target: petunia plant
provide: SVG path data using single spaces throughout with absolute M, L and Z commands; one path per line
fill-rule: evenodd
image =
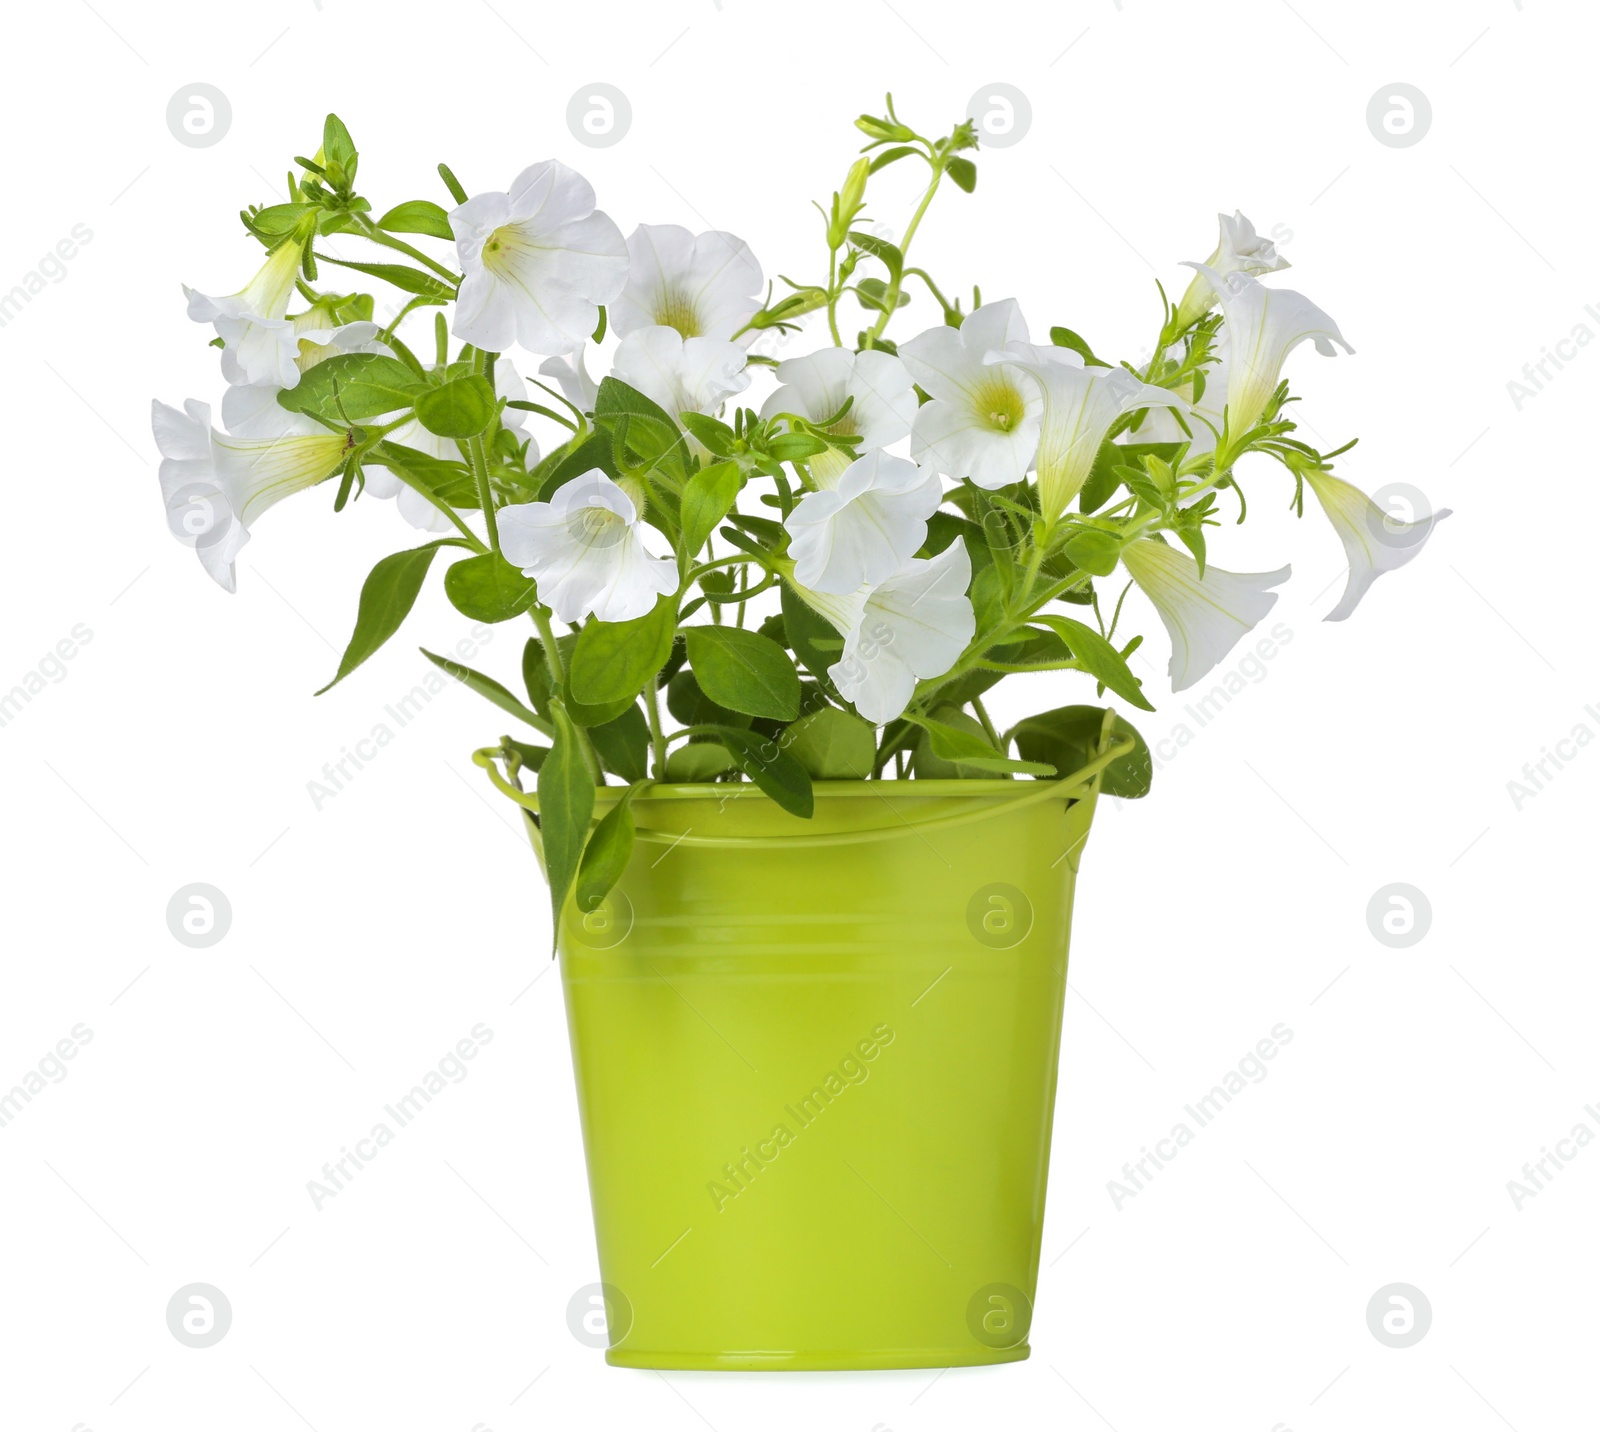
M 418 197 L 379 211 L 357 190 L 358 152 L 344 124 L 330 115 L 315 156 L 296 159 L 283 202 L 240 214 L 264 261 L 240 292 L 219 298 L 187 290 L 189 317 L 212 328 L 225 382 L 218 428 L 206 403 L 152 409 L 168 523 L 227 591 L 256 518 L 292 493 L 326 484 L 335 513 L 368 498 L 396 499 L 400 517 L 431 537 L 381 560 L 364 581 L 352 638 L 329 685 L 345 679 L 399 630 L 441 553 L 445 597 L 475 622 L 531 621 L 520 673 L 510 686 L 440 655 L 428 657 L 519 724 L 491 749 L 511 780 L 537 780 L 540 837 L 557 911 L 572 890 L 590 908 L 619 876 L 633 843 L 631 797 L 652 782 L 751 782 L 797 818 L 812 814 L 813 780 L 1064 778 L 1089 762 L 1108 716 L 1092 703 L 1054 707 L 1000 730 L 983 698 L 1005 676 L 1076 671 L 1129 707 L 1154 709 L 1128 660 L 1143 638 L 1118 631 L 1129 587 L 1143 591 L 1170 637 L 1172 689 L 1196 684 L 1267 614 L 1291 570 L 1238 574 L 1211 563 L 1207 536 L 1230 507 L 1247 518 L 1239 464 L 1249 455 L 1298 514 L 1308 487 L 1348 554 L 1349 585 L 1328 619 L 1345 619 L 1377 576 L 1414 557 L 1440 516 L 1400 524 L 1331 470 L 1334 457 L 1297 437 L 1284 363 L 1308 339 L 1325 355 L 1348 347 L 1333 320 L 1299 293 L 1261 282 L 1289 265 L 1241 214 L 1220 217 L 1219 242 L 1174 304 L 1163 289 L 1149 358 L 1113 363 L 1069 326 L 1033 331 L 1016 299 L 965 302 L 911 259 L 918 230 L 937 199 L 974 193 L 976 136 L 969 122 L 931 139 L 900 120 L 892 104 L 855 122 L 869 141 L 822 213 L 816 282 L 769 281 L 747 243 L 731 234 L 643 224 L 625 238 L 582 177 L 553 159 L 529 166 L 504 190 L 469 194 L 445 164 L 437 169 L 451 206 Z M 889 167 L 919 171 L 920 199 L 897 243 L 867 223 L 868 187 Z M 1130 725 L 1113 719 L 1134 748 L 1105 771 L 1105 789 L 1130 798 L 1149 789 L 1150 756 Z M 940 319 L 920 334 L 889 336 L 914 297 Z M 778 361 L 756 350 L 771 333 L 812 352 Z M 597 785 L 629 787 L 592 831 Z

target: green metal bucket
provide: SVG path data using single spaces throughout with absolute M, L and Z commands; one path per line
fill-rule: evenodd
M 656 786 L 634 798 L 639 840 L 627 873 L 602 907 L 584 915 L 569 903 L 562 928 L 561 964 L 613 1365 L 665 1369 L 883 1369 L 1002 1363 L 1026 1358 L 1041 1242 L 1074 882 L 1104 765 L 1119 749 L 1065 782 L 947 781 L 817 783 L 815 819 L 802 825 L 748 785 Z M 500 788 L 530 809 L 537 800 L 507 786 Z M 600 815 L 621 791 L 600 792 Z

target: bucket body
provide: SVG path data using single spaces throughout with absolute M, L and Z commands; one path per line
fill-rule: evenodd
M 1089 785 L 1020 803 L 1034 783 L 998 781 L 818 782 L 814 820 L 801 823 L 748 786 L 657 787 L 634 800 L 640 838 L 625 876 L 601 909 L 582 916 L 570 902 L 562 926 L 561 963 L 613 1365 L 673 1369 L 859 1369 L 987 1364 L 1026 1358 L 1042 1231 L 1075 871 L 1095 804 Z

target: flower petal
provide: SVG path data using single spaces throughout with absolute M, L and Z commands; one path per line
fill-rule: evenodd
M 1267 590 L 1286 581 L 1292 572 L 1288 566 L 1271 573 L 1232 573 L 1208 564 L 1203 581 L 1193 558 L 1153 539 L 1138 539 L 1123 550 L 1122 559 L 1131 577 L 1154 605 L 1173 643 L 1169 671 L 1174 692 L 1189 688 L 1216 666 L 1245 634 L 1261 621 L 1277 600 L 1277 595 Z
M 1330 474 L 1308 470 L 1304 475 L 1344 546 L 1349 566 L 1347 584 L 1340 602 L 1323 620 L 1340 621 L 1348 618 L 1377 578 L 1410 562 L 1422 549 L 1437 524 L 1451 514 L 1449 508 L 1412 522 L 1396 522 L 1362 491 Z

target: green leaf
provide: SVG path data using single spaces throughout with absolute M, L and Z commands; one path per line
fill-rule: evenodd
M 969 779 L 986 777 L 988 773 L 980 769 L 961 765 L 935 754 L 932 748 L 930 735 L 925 731 L 919 733 L 912 751 L 911 773 L 918 779 Z M 955 705 L 941 705 L 932 712 L 934 719 L 948 726 L 967 732 L 988 746 L 987 736 L 981 724 L 972 716 Z
M 667 686 L 667 706 L 671 715 L 685 726 L 717 725 L 748 726 L 752 718 L 747 715 L 733 711 L 713 701 L 703 692 L 692 671 L 683 669 L 673 674 Z
M 717 736 L 733 757 L 738 768 L 783 809 L 796 816 L 810 819 L 814 809 L 814 799 L 810 777 L 803 766 L 791 756 L 775 741 L 741 728 L 724 726 L 714 728 Z
M 853 245 L 882 262 L 889 271 L 892 279 L 898 280 L 903 270 L 904 260 L 902 250 L 893 243 L 864 232 L 851 231 L 847 237 Z
M 799 713 L 800 681 L 792 662 L 781 646 L 758 633 L 741 628 L 702 625 L 685 628 L 689 661 L 701 688 L 713 701 L 738 712 L 785 721 L 793 720 Z
M 464 545 L 456 538 L 442 538 L 419 547 L 387 556 L 376 564 L 364 582 L 359 599 L 355 629 L 339 664 L 335 677 L 315 694 L 320 695 L 335 685 L 377 651 L 398 629 L 414 605 L 424 579 L 438 550 L 445 545 Z
M 377 221 L 378 227 L 388 232 L 419 233 L 446 240 L 453 240 L 454 234 L 444 209 L 431 201 L 415 200 L 403 203 L 391 209 Z
M 326 161 L 337 164 L 348 172 L 352 171 L 358 156 L 354 142 L 347 128 L 337 116 L 330 113 L 325 118 L 322 146 L 323 157 Z
M 466 558 L 451 565 L 445 574 L 444 589 L 447 597 L 458 611 L 472 619 L 489 624 L 504 622 L 524 613 L 535 603 L 537 582 L 525 576 L 498 554 L 491 552 Z
M 701 741 L 691 740 L 672 749 L 669 753 L 666 765 L 666 780 L 675 783 L 704 783 L 735 768 L 735 760 L 731 752 L 719 741 Z
M 278 404 L 289 411 L 303 413 L 338 426 L 346 415 L 353 423 L 408 409 L 426 388 L 406 365 L 386 355 L 366 353 L 338 354 L 311 367 L 294 387 L 278 391 Z
M 659 466 L 680 476 L 687 474 L 687 442 L 672 416 L 646 396 L 618 379 L 609 376 L 602 379 L 597 392 L 595 411 L 596 420 L 622 435 L 627 446 L 650 468 Z
M 676 624 L 676 599 L 670 595 L 662 595 L 650 613 L 628 622 L 605 623 L 591 617 L 579 634 L 568 672 L 568 686 L 574 698 L 587 706 L 625 700 L 631 701 L 664 665 L 670 655 Z
M 932 752 L 935 756 L 959 766 L 994 774 L 1016 773 L 1048 776 L 1056 774 L 1054 766 L 1039 762 L 1013 760 L 1003 756 L 983 737 L 965 729 L 934 719 L 906 713 L 904 718 L 919 726 L 926 732 Z
M 786 749 L 814 779 L 867 779 L 873 772 L 877 738 L 875 728 L 860 717 L 837 707 L 827 706 L 801 718 L 787 728 Z
M 635 842 L 635 826 L 630 805 L 638 786 L 631 784 L 615 807 L 603 817 L 592 833 L 582 856 L 577 877 L 575 902 L 579 912 L 587 914 L 597 909 L 626 870 Z
M 828 620 L 809 606 L 787 581 L 781 587 L 781 602 L 787 638 L 796 655 L 809 673 L 830 693 L 837 691 L 828 673 L 828 667 L 841 661 L 844 639 Z
M 548 501 L 556 490 L 578 477 L 592 470 L 599 470 L 614 480 L 622 475 L 614 460 L 609 436 L 603 431 L 588 435 L 580 441 L 575 439 L 552 452 L 535 470 L 532 483 L 541 499 Z
M 729 457 L 735 450 L 736 435 L 733 430 L 719 420 L 708 415 L 692 411 L 685 411 L 679 415 L 681 424 L 711 452 L 720 457 Z
M 857 296 L 863 305 L 872 310 L 881 312 L 887 310 L 889 286 L 881 280 L 874 278 L 864 278 L 856 283 Z M 902 290 L 897 297 L 896 308 L 903 307 L 910 303 L 910 295 Z
M 422 654 L 436 665 L 502 710 L 540 731 L 550 735 L 552 724 L 527 708 L 521 701 L 502 685 L 491 678 L 449 658 L 440 656 L 422 648 Z
M 1055 326 L 1050 329 L 1050 337 L 1053 345 L 1070 349 L 1076 352 L 1083 358 L 1086 365 L 1101 367 L 1112 367 L 1116 366 L 1096 356 L 1086 340 L 1070 328 Z
M 945 160 L 945 168 L 954 182 L 964 191 L 970 194 L 974 191 L 977 180 L 977 171 L 972 161 L 961 157 L 950 157 Z
M 636 702 L 631 705 L 620 715 L 607 722 L 589 727 L 589 737 L 605 769 L 631 783 L 647 779 L 650 735 L 645 715 Z
M 1086 766 L 1097 754 L 1105 711 L 1095 706 L 1077 705 L 1054 709 L 1025 719 L 1014 728 L 1013 735 L 1018 751 L 1027 758 L 1052 763 L 1064 778 Z M 1105 770 L 1101 788 L 1106 794 L 1131 799 L 1145 796 L 1151 788 L 1152 762 L 1148 748 L 1139 733 L 1118 715 L 1112 729 L 1113 738 L 1133 737 L 1135 749 L 1110 763 Z
M 371 263 L 337 259 L 319 251 L 317 257 L 319 261 L 374 277 L 408 293 L 441 301 L 453 300 L 457 295 L 454 286 L 427 272 L 407 265 L 388 263 Z
M 1095 462 L 1078 498 L 1079 511 L 1086 514 L 1095 512 L 1107 502 L 1122 483 L 1116 469 L 1126 458 L 1126 450 L 1111 441 L 1102 441 Z
M 416 418 L 427 431 L 442 437 L 463 440 L 479 435 L 487 428 L 495 412 L 496 396 L 492 385 L 481 375 L 474 374 L 449 381 L 437 388 L 430 388 L 418 397 L 415 404 Z
M 875 173 L 902 158 L 921 153 L 915 147 L 907 145 L 900 145 L 880 152 L 871 162 L 869 166 L 869 173 Z
M 1122 544 L 1121 539 L 1109 532 L 1094 528 L 1081 528 L 1064 543 L 1062 551 L 1073 564 L 1095 576 L 1108 576 L 1114 571 L 1120 558 Z
M 554 734 L 551 748 L 538 773 L 539 823 L 552 904 L 553 933 L 559 929 L 566 896 L 575 881 L 588 836 L 595 800 L 595 786 L 582 749 L 583 738 L 558 699 L 552 703 Z
M 703 468 L 690 477 L 681 499 L 682 551 L 690 559 L 699 553 L 733 505 L 743 481 L 738 464 L 731 462 L 720 462 Z
M 284 203 L 265 207 L 249 215 L 249 226 L 260 235 L 271 237 L 277 237 L 295 230 L 303 216 L 314 211 L 319 206 L 303 203 Z
M 1139 679 L 1135 677 L 1119 652 L 1103 635 L 1081 622 L 1058 615 L 1038 615 L 1033 620 L 1057 633 L 1071 650 L 1075 659 L 1105 687 L 1142 710 L 1155 710 L 1142 691 Z
M 549 747 L 530 744 L 516 740 L 508 736 L 502 736 L 500 743 L 502 749 L 515 752 L 521 762 L 523 769 L 535 772 L 539 770 L 549 753 Z
M 548 719 L 550 698 L 553 693 L 553 684 L 542 641 L 536 637 L 529 637 L 525 643 L 522 658 L 522 673 L 524 684 L 535 711 Z

